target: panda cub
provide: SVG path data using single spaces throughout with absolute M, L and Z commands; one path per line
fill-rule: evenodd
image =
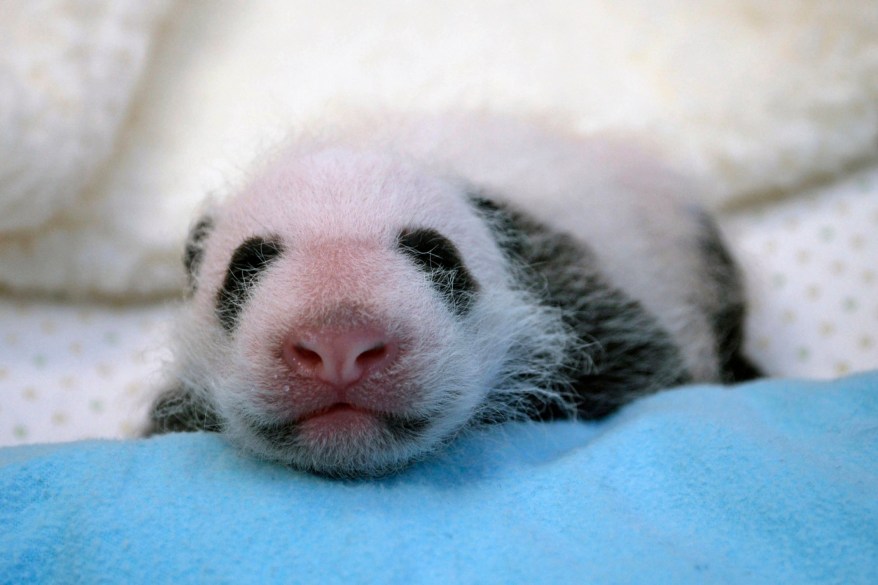
M 292 142 L 254 172 L 234 196 L 212 204 L 193 225 L 184 254 L 191 296 L 177 324 L 172 384 L 153 404 L 149 433 L 202 430 L 221 432 L 248 453 L 318 474 L 336 477 L 371 477 L 390 473 L 435 451 L 472 426 L 518 419 L 598 418 L 643 395 L 690 382 L 737 382 L 758 374 L 742 353 L 744 295 L 737 270 L 711 218 L 688 199 L 692 186 L 626 140 L 581 137 L 546 123 L 476 115 L 385 119 Z

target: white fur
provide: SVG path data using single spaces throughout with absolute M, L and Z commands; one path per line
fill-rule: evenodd
M 552 370 L 562 359 L 566 333 L 521 291 L 512 290 L 504 260 L 485 225 L 471 212 L 461 194 L 462 185 L 427 176 L 395 159 L 330 148 L 300 160 L 283 156 L 222 210 L 206 250 L 192 314 L 180 329 L 180 376 L 196 388 L 204 388 L 229 423 L 227 430 L 232 439 L 257 455 L 321 471 L 371 473 L 394 467 L 432 450 L 465 426 L 485 403 L 487 391 L 522 391 L 509 380 L 521 368 L 512 362 L 517 346 L 559 348 L 542 359 L 550 362 L 532 373 Z M 253 382 L 278 368 L 269 358 L 274 346 L 299 323 L 318 320 L 317 314 L 339 307 L 356 307 L 356 316 L 382 321 L 389 329 L 402 328 L 417 342 L 404 355 L 415 395 L 408 412 L 425 415 L 440 410 L 444 414 L 420 441 L 379 450 L 366 438 L 341 450 L 333 447 L 315 454 L 313 445 L 307 454 L 285 451 L 254 436 L 246 421 L 274 422 L 287 412 L 260 404 L 260 387 Z M 468 267 L 477 275 L 485 295 L 463 325 L 453 319 L 416 268 L 394 248 L 398 232 L 407 226 L 434 227 L 457 243 Z M 268 270 L 243 309 L 240 326 L 231 340 L 214 318 L 216 290 L 221 286 L 232 249 L 253 234 L 279 234 L 290 241 L 290 252 Z M 450 388 L 459 389 L 460 399 L 447 401 Z
M 477 417 L 502 418 L 514 412 L 490 412 L 489 394 L 507 394 L 506 407 L 530 392 L 556 402 L 561 398 L 545 389 L 569 351 L 588 353 L 561 324 L 559 311 L 543 307 L 518 282 L 487 225 L 465 199 L 472 188 L 525 207 L 539 219 L 580 239 L 595 251 L 607 280 L 644 304 L 678 343 L 694 379 L 715 380 L 718 370 L 712 333 L 691 299 L 703 276 L 697 253 L 694 217 L 679 194 L 688 184 L 627 143 L 606 139 L 581 140 L 544 125 L 503 118 L 459 116 L 420 118 L 377 116 L 288 145 L 252 174 L 235 196 L 212 207 L 215 228 L 208 237 L 189 314 L 179 325 L 176 377 L 202 394 L 219 411 L 231 439 L 253 454 L 315 471 L 344 475 L 384 473 L 436 449 Z M 328 325 L 338 320 L 376 322 L 409 342 L 395 372 L 369 399 L 392 412 L 431 417 L 429 431 L 415 441 L 385 441 L 377 424 L 366 435 L 307 441 L 295 448 L 266 441 L 253 431 L 253 424 L 281 423 L 325 406 L 312 388 L 292 385 L 276 351 L 287 335 L 302 328 Z M 434 228 L 454 242 L 480 286 L 479 295 L 471 313 L 461 317 L 451 313 L 421 272 L 395 248 L 398 235 L 405 228 Z M 224 331 L 216 317 L 216 299 L 234 249 L 251 236 L 280 236 L 286 251 L 263 272 L 243 306 L 234 332 Z M 472 168 L 468 154 L 474 149 L 492 164 Z M 484 167 L 494 169 L 494 175 L 479 174 Z M 556 165 L 569 172 L 554 174 Z

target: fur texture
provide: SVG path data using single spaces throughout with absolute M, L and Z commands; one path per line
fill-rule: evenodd
M 386 474 L 436 449 L 473 424 L 518 418 L 601 417 L 640 395 L 685 382 L 736 379 L 728 363 L 747 363 L 739 352 L 743 298 L 735 270 L 710 219 L 685 199 L 687 183 L 629 144 L 605 139 L 584 140 L 530 121 L 451 115 L 437 118 L 400 118 L 351 126 L 284 148 L 227 201 L 216 203 L 194 224 L 184 259 L 190 271 L 192 298 L 179 324 L 175 383 L 155 404 L 152 431 L 218 429 L 250 453 L 333 477 Z M 570 171 L 548 183 L 526 179 L 523 168 L 559 164 Z M 481 175 L 471 161 L 502 157 L 517 172 Z M 326 371 L 338 346 L 369 367 Z M 380 337 L 350 354 L 348 340 L 376 332 Z
M 38 0 L 19 2 L 2 2 L 0 10 L 0 134 L 0 234 L 18 233 L 41 226 L 67 208 L 80 204 L 83 193 L 111 155 L 145 67 L 154 36 L 173 0 Z

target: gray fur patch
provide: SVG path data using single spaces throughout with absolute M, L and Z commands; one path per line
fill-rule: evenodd
M 607 415 L 635 398 L 671 386 L 686 383 L 690 378 L 677 347 L 671 337 L 640 304 L 606 282 L 598 270 L 593 256 L 587 248 L 566 234 L 555 232 L 520 212 L 481 197 L 472 197 L 473 203 L 491 227 L 499 244 L 514 267 L 522 286 L 537 293 L 543 303 L 562 309 L 562 318 L 578 340 L 577 346 L 588 348 L 584 353 L 571 351 L 567 362 L 558 374 L 557 391 L 562 394 L 581 418 L 595 418 Z M 556 403 L 546 403 L 536 396 L 531 402 L 529 416 L 539 419 L 563 418 L 570 412 Z

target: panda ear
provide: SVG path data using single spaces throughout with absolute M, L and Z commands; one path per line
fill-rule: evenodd
M 213 231 L 214 225 L 214 221 L 212 216 L 208 214 L 204 214 L 191 226 L 186 243 L 183 258 L 183 263 L 187 274 L 190 294 L 197 289 L 197 281 L 198 271 L 203 258 L 203 252 L 205 243 L 209 235 Z

